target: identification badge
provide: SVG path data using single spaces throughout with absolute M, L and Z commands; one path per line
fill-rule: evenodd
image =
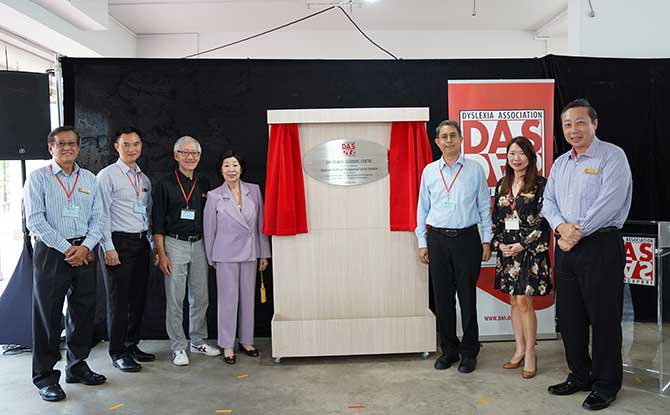
M 453 209 L 455 209 L 456 205 L 456 201 L 455 200 L 451 198 L 447 198 L 444 203 L 446 208 Z
M 596 174 L 598 173 L 598 169 L 594 168 L 585 168 L 584 171 L 584 173 L 591 174 Z
M 180 218 L 186 220 L 195 220 L 195 210 L 187 209 L 182 209 Z
M 519 230 L 520 228 L 520 222 L 518 218 L 506 218 L 505 221 L 505 230 Z
M 68 206 L 63 209 L 62 217 L 67 217 L 78 218 L 80 214 L 80 207 L 78 206 Z
M 147 207 L 138 203 L 134 205 L 134 211 L 135 213 L 146 214 L 147 212 Z

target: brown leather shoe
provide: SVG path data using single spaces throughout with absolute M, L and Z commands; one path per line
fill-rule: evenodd
M 504 363 L 502 367 L 505 369 L 516 369 L 522 366 L 524 362 L 524 357 L 523 357 L 517 362 L 512 362 L 511 360 Z
M 535 370 L 530 371 L 524 370 L 522 370 L 522 378 L 525 379 L 530 379 L 536 376 L 537 372 L 537 357 L 535 357 Z

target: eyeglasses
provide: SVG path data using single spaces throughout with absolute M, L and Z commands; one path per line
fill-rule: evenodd
M 75 141 L 65 142 L 60 142 L 56 141 L 53 143 L 56 147 L 60 148 L 64 148 L 63 149 L 67 147 L 74 148 L 78 147 L 79 143 Z
M 440 137 L 438 138 L 444 141 L 457 141 L 461 138 L 460 137 L 457 133 L 450 133 L 452 134 L 438 136 Z
M 176 152 L 180 154 L 181 156 L 188 157 L 190 156 L 195 158 L 199 157 L 201 153 L 197 151 L 185 151 L 177 150 Z

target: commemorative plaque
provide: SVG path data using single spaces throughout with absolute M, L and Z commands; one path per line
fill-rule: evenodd
M 384 146 L 367 140 L 351 139 L 336 139 L 321 144 L 313 148 L 303 156 L 303 168 L 308 175 L 315 179 L 328 184 L 346 186 L 370 183 L 385 177 L 388 173 L 388 149 Z

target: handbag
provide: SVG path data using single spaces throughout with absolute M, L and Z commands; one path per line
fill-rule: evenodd
M 264 285 L 263 272 L 264 271 L 260 271 L 261 280 L 260 289 L 260 299 L 261 303 L 266 303 L 267 301 L 266 294 L 266 290 Z

